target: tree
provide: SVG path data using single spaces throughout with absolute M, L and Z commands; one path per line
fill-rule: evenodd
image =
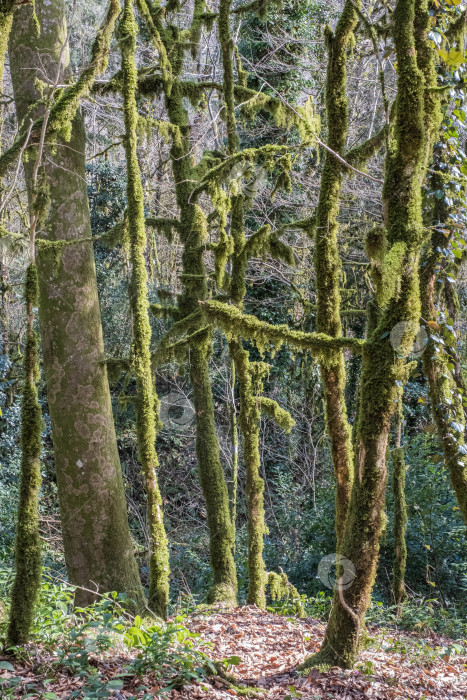
M 304 663 L 305 667 L 319 663 L 328 663 L 350 668 L 355 660 L 365 613 L 368 606 L 376 572 L 380 538 L 384 523 L 384 497 L 387 477 L 386 454 L 391 419 L 402 386 L 407 379 L 407 357 L 412 348 L 420 314 L 420 294 L 418 280 L 418 266 L 424 238 L 422 222 L 421 190 L 439 123 L 439 99 L 436 93 L 435 55 L 428 39 L 429 19 L 428 6 L 426 0 L 398 0 L 393 17 L 393 35 L 398 65 L 398 72 L 395 125 L 387 156 L 383 201 L 385 216 L 385 228 L 380 245 L 380 253 L 383 257 L 383 276 L 379 301 L 382 309 L 377 326 L 363 348 L 359 414 L 356 441 L 355 475 L 348 515 L 343 533 L 341 551 L 355 566 L 356 576 L 352 586 L 346 590 L 338 582 L 322 649 Z M 394 351 L 388 339 L 392 328 L 400 322 L 406 324 L 398 354 Z
M 50 204 L 48 217 L 37 234 L 37 264 L 39 283 L 39 314 L 48 402 L 51 417 L 55 461 L 66 562 L 70 581 L 77 585 L 76 602 L 81 605 L 93 600 L 96 585 L 100 591 L 116 590 L 127 593 L 141 608 L 143 596 L 129 531 L 123 484 L 116 442 L 104 354 L 85 179 L 84 147 L 85 137 L 83 120 L 77 109 L 83 89 L 103 66 L 118 6 L 113 4 L 95 43 L 91 68 L 57 98 L 55 88 L 70 79 L 64 2 L 39 0 L 34 4 L 40 29 L 39 36 L 32 6 L 23 5 L 15 13 L 10 42 L 10 62 L 21 143 L 26 143 L 30 119 L 40 120 L 32 129 L 32 142 L 24 153 L 29 155 L 48 108 L 48 142 L 56 138 L 54 147 L 46 146 L 44 171 L 49 190 Z M 30 204 L 33 200 L 31 158 L 23 160 Z M 15 156 L 6 153 L 3 160 L 7 165 Z M 44 92 L 46 108 L 41 100 L 40 84 Z M 18 154 L 17 143 L 11 153 Z

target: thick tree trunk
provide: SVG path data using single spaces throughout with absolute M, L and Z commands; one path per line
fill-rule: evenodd
M 78 113 L 73 122 L 70 142 L 59 140 L 55 151 L 47 153 L 45 170 L 50 187 L 51 204 L 47 223 L 37 236 L 58 244 L 40 248 L 37 259 L 40 295 L 40 321 L 44 367 L 51 420 L 65 557 L 70 582 L 78 586 L 76 602 L 82 606 L 96 597 L 86 589 L 105 591 L 115 590 L 129 594 L 140 607 L 144 600 L 129 531 L 123 484 L 116 442 L 104 353 L 87 198 L 84 155 L 85 139 L 83 119 Z M 34 80 L 44 80 L 44 73 L 53 84 L 56 80 L 60 56 L 62 63 L 59 80 L 62 85 L 67 73 L 68 57 L 64 1 L 60 0 L 36 0 L 35 6 L 41 29 L 38 37 L 30 6 L 21 6 L 15 14 L 10 42 L 10 62 L 18 121 L 29 118 L 28 109 L 39 97 Z M 31 197 L 31 163 L 25 162 L 26 179 Z M 62 241 L 77 242 L 65 246 Z M 36 109 L 31 117 L 37 117 L 39 113 Z

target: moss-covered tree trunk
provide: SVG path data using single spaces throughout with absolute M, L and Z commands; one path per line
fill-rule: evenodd
M 400 615 L 400 607 L 406 596 L 405 577 L 407 558 L 406 533 L 407 521 L 407 510 L 405 494 L 405 475 L 406 471 L 404 455 L 404 451 L 401 446 L 402 412 L 401 400 L 397 417 L 396 434 L 396 444 L 391 454 L 393 470 L 394 521 L 394 551 L 393 586 L 394 600 L 397 606 L 397 611 Z
M 432 411 L 444 457 L 444 462 L 449 472 L 451 481 L 463 519 L 467 524 L 467 458 L 464 453 L 465 435 L 465 416 L 462 401 L 462 395 L 452 372 L 452 357 L 445 347 L 431 338 L 423 355 L 423 370 L 428 382 L 428 388 Z M 422 316 L 428 322 L 437 322 L 438 318 L 435 302 L 436 271 L 439 261 L 439 250 L 445 246 L 445 237 L 441 231 L 433 231 L 430 247 L 425 256 L 420 274 L 422 309 Z M 436 225 L 439 225 L 439 207 L 435 209 Z
M 126 592 L 142 607 L 144 600 L 129 531 L 124 491 L 115 434 L 106 369 L 92 244 L 85 175 L 85 137 L 82 117 L 78 113 L 73 122 L 70 142 L 58 139 L 56 152 L 47 153 L 45 170 L 50 189 L 50 215 L 38 236 L 48 241 L 77 242 L 64 247 L 62 243 L 39 250 L 37 258 L 40 298 L 40 324 L 48 402 L 51 418 L 55 461 L 66 563 L 70 582 L 78 586 L 76 603 L 86 604 L 94 599 L 93 590 Z M 25 119 L 29 108 L 40 97 L 34 80 L 47 78 L 54 84 L 60 53 L 62 57 L 61 84 L 67 75 L 68 52 L 62 48 L 66 39 L 65 9 L 63 0 L 36 0 L 35 6 L 41 29 L 38 37 L 30 5 L 22 5 L 15 13 L 10 42 L 10 62 L 18 121 Z M 32 167 L 29 160 L 25 165 L 26 179 L 31 197 Z M 40 110 L 35 108 L 31 117 L 39 116 Z
M 256 605 L 260 608 L 266 608 L 265 588 L 266 580 L 266 571 L 263 556 L 263 538 L 266 531 L 263 500 L 264 482 L 260 474 L 260 460 L 259 441 L 261 410 L 253 388 L 253 366 L 249 359 L 249 353 L 242 346 L 241 337 L 233 337 L 229 343 L 230 355 L 237 372 L 239 386 L 240 406 L 239 422 L 243 438 L 243 456 L 246 469 L 246 484 L 248 519 L 248 571 L 249 579 L 247 603 Z M 219 8 L 218 28 L 223 68 L 223 90 L 225 118 L 227 130 L 227 150 L 229 155 L 234 155 L 240 147 L 236 126 L 234 93 L 233 44 L 230 27 L 231 0 L 221 0 Z M 246 290 L 245 280 L 247 260 L 244 254 L 245 239 L 243 194 L 239 194 L 231 197 L 231 234 L 233 241 L 233 260 L 230 287 L 230 296 L 235 305 L 242 308 Z M 262 376 L 258 376 L 260 387 L 262 386 Z
M 421 202 L 421 188 L 438 123 L 437 97 L 432 88 L 436 85 L 433 51 L 428 43 L 429 14 L 426 0 L 397 0 L 393 18 L 393 32 L 398 68 L 396 123 L 387 160 L 387 170 L 383 195 L 387 242 L 384 287 L 387 297 L 377 328 L 368 339 L 363 349 L 359 420 L 356 441 L 355 476 L 348 516 L 342 538 L 341 553 L 355 565 L 355 578 L 351 587 L 337 585 L 332 609 L 321 651 L 305 662 L 305 667 L 320 663 L 351 667 L 357 655 L 359 636 L 375 579 L 380 537 L 384 524 L 384 497 L 387 477 L 386 454 L 391 419 L 400 391 L 400 385 L 408 379 L 405 357 L 411 350 L 420 315 L 420 300 L 418 278 L 418 266 L 423 237 Z M 389 341 L 389 335 L 393 327 L 400 322 L 406 323 L 399 352 L 395 353 Z
M 25 298 L 27 318 L 26 339 L 23 364 L 24 376 L 21 413 L 21 444 L 22 452 L 21 461 L 20 494 L 18 507 L 15 549 L 15 577 L 11 594 L 10 618 L 7 636 L 7 646 L 27 643 L 34 615 L 34 610 L 40 587 L 41 573 L 41 551 L 38 512 L 41 471 L 40 461 L 42 420 L 36 385 L 39 370 L 38 359 L 38 340 L 34 328 L 34 309 L 38 302 L 38 278 L 36 265 L 33 260 L 27 267 L 25 285 Z
M 184 49 L 179 28 L 173 25 L 162 27 L 157 3 L 137 2 L 144 15 L 144 6 L 148 7 L 157 35 L 163 43 L 166 54 L 170 58 L 165 66 L 164 91 L 169 120 L 173 129 L 171 155 L 180 223 L 180 236 L 183 247 L 182 262 L 183 270 L 181 280 L 184 288 L 178 300 L 179 318 L 183 319 L 199 311 L 199 302 L 207 299 L 207 277 L 204 262 L 204 246 L 207 236 L 207 225 L 204 213 L 191 195 L 196 176 L 190 140 L 190 128 L 187 111 L 184 106 L 180 79 L 184 63 Z M 228 489 L 220 457 L 219 443 L 216 430 L 212 392 L 209 374 L 209 361 L 212 345 L 211 331 L 201 329 L 205 322 L 200 321 L 200 330 L 189 344 L 189 366 L 196 420 L 196 452 L 201 484 L 206 503 L 210 542 L 210 560 L 214 580 L 207 597 L 209 603 L 220 602 L 235 603 L 237 596 L 236 568 L 233 556 L 234 534 L 230 515 Z
M 3 0 L 0 4 L 0 92 L 3 92 L 3 83 L 5 59 L 11 27 L 12 25 L 15 4 L 14 0 Z M 2 139 L 3 115 L 3 105 L 0 109 L 0 148 L 1 146 Z
M 342 334 L 339 285 L 340 261 L 338 246 L 338 217 L 343 174 L 343 166 L 332 154 L 326 151 L 322 175 L 318 205 L 312 229 L 314 236 L 314 261 L 316 273 L 317 331 L 339 338 Z M 346 376 L 343 350 L 328 354 L 319 364 L 324 390 L 327 426 L 331 444 L 331 451 L 337 484 L 336 495 L 336 531 L 338 552 L 348 511 L 353 479 L 353 457 L 351 429 L 348 423 L 345 400 L 345 388 Z M 330 27 L 326 28 L 326 37 L 328 52 L 328 60 L 326 84 L 326 110 L 328 131 L 327 144 L 335 153 L 344 154 L 348 127 L 347 82 L 347 54 L 358 19 L 357 8 L 360 4 L 349 0 L 345 4 L 334 33 Z
M 158 615 L 166 619 L 169 593 L 169 560 L 168 543 L 163 521 L 162 501 L 157 478 L 158 461 L 155 447 L 158 400 L 152 376 L 150 347 L 151 333 L 146 266 L 145 261 L 146 237 L 143 188 L 137 154 L 137 128 L 138 116 L 136 99 L 137 79 L 137 69 L 135 59 L 137 27 L 133 12 L 132 0 L 125 0 L 124 10 L 119 29 L 122 63 L 125 132 L 125 147 L 127 167 L 127 194 L 128 230 L 131 269 L 129 286 L 130 304 L 132 316 L 133 342 L 131 352 L 131 366 L 136 379 L 137 390 L 136 403 L 136 419 L 139 456 L 145 478 L 150 538 L 150 562 L 149 607 Z

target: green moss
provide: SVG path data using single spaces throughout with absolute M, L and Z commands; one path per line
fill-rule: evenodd
M 39 374 L 38 359 L 38 340 L 33 327 L 34 319 L 34 308 L 38 302 L 38 276 L 36 264 L 32 263 L 27 267 L 25 285 L 25 299 L 27 314 L 26 344 L 23 361 L 24 376 L 21 415 L 21 445 L 22 453 L 21 462 L 20 495 L 18 507 L 15 550 L 15 577 L 12 589 L 9 625 L 7 635 L 7 644 L 14 646 L 28 642 L 41 580 L 41 550 L 38 513 L 41 478 L 40 462 L 42 421 L 36 383 Z
M 266 397 L 258 397 L 258 402 L 262 411 L 267 415 L 275 420 L 276 422 L 287 434 L 290 433 L 295 424 L 295 422 L 288 411 L 279 406 L 278 402 Z
M 275 325 L 259 320 L 254 316 L 243 313 L 235 307 L 216 301 L 206 301 L 201 304 L 202 311 L 210 319 L 222 327 L 228 335 L 239 335 L 254 341 L 259 349 L 263 352 L 270 345 L 278 349 L 285 343 L 300 350 L 309 350 L 317 357 L 325 359 L 328 352 L 346 348 L 361 354 L 365 342 L 359 339 L 338 337 L 334 338 L 323 333 L 309 333 L 292 330 L 285 324 Z
M 300 617 L 304 617 L 305 613 L 303 603 L 300 595 L 295 587 L 289 582 L 286 574 L 281 569 L 281 573 L 271 572 L 267 573 L 267 584 L 270 597 L 272 601 L 289 601 L 294 603 Z
M 371 260 L 375 260 L 381 263 L 383 262 L 385 251 L 386 253 L 386 232 L 383 226 L 374 226 L 368 233 L 365 240 L 365 250 L 368 256 Z
M 136 102 L 137 76 L 135 58 L 137 29 L 131 0 L 125 0 L 124 10 L 119 27 L 119 33 L 122 63 L 125 134 L 125 147 L 127 167 L 127 208 L 131 271 L 129 288 L 130 306 L 132 313 L 133 340 L 130 357 L 131 367 L 136 380 L 137 391 L 136 408 L 136 421 L 139 457 L 145 478 L 150 536 L 150 562 L 149 607 L 159 616 L 166 618 L 169 592 L 169 555 L 167 538 L 163 522 L 162 501 L 157 478 L 158 461 L 155 447 L 158 401 L 152 376 L 150 347 L 151 333 L 148 310 L 148 291 L 145 261 L 146 233 L 145 228 L 143 191 L 137 155 L 137 124 L 138 118 Z

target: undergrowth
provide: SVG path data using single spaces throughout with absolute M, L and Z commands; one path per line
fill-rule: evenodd
M 22 699 L 39 697 L 45 700 L 59 700 L 55 693 L 47 691 L 46 687 L 55 681 L 57 673 L 64 672 L 78 679 L 80 685 L 67 696 L 71 699 L 90 700 L 96 698 L 108 698 L 126 685 L 134 694 L 126 697 L 132 700 L 166 696 L 172 689 L 219 673 L 219 664 L 214 665 L 205 650 L 210 646 L 197 635 L 191 632 L 183 625 L 185 615 L 177 614 L 171 622 L 164 623 L 148 613 L 148 617 L 130 616 L 125 609 L 127 598 L 115 593 L 101 596 L 95 604 L 86 608 L 73 608 L 74 588 L 63 582 L 54 581 L 46 575 L 43 585 L 32 632 L 32 643 L 24 647 L 5 649 L 6 653 L 11 655 L 11 661 L 0 661 L 0 670 L 9 671 L 8 678 L 0 679 L 0 698 L 22 697 Z M 32 663 L 35 670 L 44 680 L 40 683 L 25 683 L 19 675 L 15 675 L 14 660 Z M 99 662 L 112 660 L 116 656 L 123 659 L 118 672 L 111 675 L 101 669 Z M 2 610 L 0 625 L 0 647 L 5 645 L 8 611 L 6 603 Z M 5 594 L 8 577 L 4 569 L 0 576 L 0 590 Z M 236 657 L 223 660 L 221 668 L 226 670 L 239 661 Z M 151 691 L 146 693 L 148 687 L 149 675 Z

